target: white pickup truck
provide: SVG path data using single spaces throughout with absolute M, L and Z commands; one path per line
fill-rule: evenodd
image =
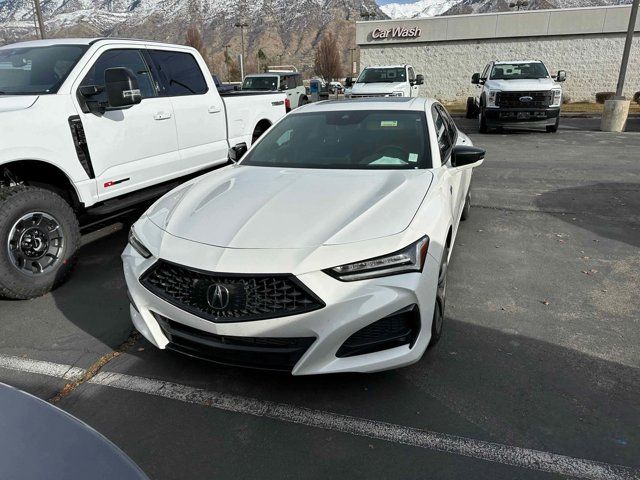
M 566 81 L 566 72 L 562 70 L 552 77 L 542 61 L 524 61 L 493 61 L 488 63 L 482 73 L 477 73 L 472 76 L 472 84 L 477 85 L 480 90 L 478 98 L 469 97 L 467 103 L 467 118 L 479 118 L 479 131 L 484 134 L 491 128 L 510 127 L 514 128 L 533 127 L 544 127 L 548 133 L 558 131 L 562 101 L 562 91 L 560 83 Z
M 424 77 L 420 74 L 416 75 L 413 66 L 406 65 L 374 66 L 365 67 L 355 81 L 349 77 L 346 80 L 346 86 L 345 97 L 350 98 L 377 97 L 417 97 L 419 92 L 419 85 L 424 84 Z
M 236 92 L 220 96 L 205 62 L 196 50 L 188 47 L 142 41 L 99 38 L 32 41 L 1 47 L 0 55 L 0 296 L 23 299 L 42 295 L 63 281 L 72 269 L 80 239 L 79 227 L 158 197 L 186 179 L 228 162 L 228 148 L 250 144 L 285 114 L 285 96 L 280 93 L 250 93 Z

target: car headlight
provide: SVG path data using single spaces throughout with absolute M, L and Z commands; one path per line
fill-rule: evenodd
M 146 259 L 150 258 L 152 255 L 151 253 L 137 237 L 134 230 L 133 225 L 129 231 L 128 242 L 134 249 L 137 252 Z
M 554 89 L 553 92 L 553 101 L 551 105 L 552 106 L 561 106 L 562 97 L 562 93 L 561 89 Z
M 489 93 L 487 102 L 487 106 L 490 107 L 496 107 L 496 104 L 497 94 L 501 92 L 498 90 L 490 90 Z
M 405 248 L 389 254 L 324 270 L 324 272 L 339 280 L 347 282 L 407 273 L 410 272 L 420 272 L 423 268 L 428 249 L 429 241 L 429 237 L 425 236 Z
M 402 91 L 395 91 L 389 96 L 396 97 L 402 97 L 404 96 L 404 92 Z

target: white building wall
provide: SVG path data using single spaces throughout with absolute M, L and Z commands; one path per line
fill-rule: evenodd
M 444 102 L 464 101 L 469 96 L 474 95 L 477 89 L 470 81 L 472 74 L 481 71 L 490 60 L 497 59 L 503 60 L 536 59 L 542 60 L 554 75 L 560 68 L 567 71 L 567 80 L 562 87 L 571 102 L 586 101 L 595 101 L 595 92 L 615 91 L 624 45 L 624 36 L 619 34 L 587 35 L 516 38 L 503 38 L 459 41 L 371 46 L 361 46 L 361 66 L 409 63 L 425 77 L 425 84 L 422 88 L 421 94 L 435 97 Z M 635 34 L 625 86 L 625 95 L 630 98 L 635 92 L 640 91 L 640 35 Z

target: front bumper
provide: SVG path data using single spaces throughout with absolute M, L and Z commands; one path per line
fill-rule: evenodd
M 510 127 L 521 128 L 524 126 L 537 126 L 542 127 L 555 125 L 560 114 L 560 108 L 556 107 L 542 108 L 485 108 L 485 118 L 489 127 Z
M 153 257 L 144 260 L 131 246 L 127 246 L 122 256 L 125 276 L 131 303 L 130 313 L 136 329 L 158 348 L 175 350 L 194 356 L 221 363 L 272 369 L 285 369 L 296 375 L 347 372 L 370 372 L 391 369 L 414 363 L 421 358 L 431 338 L 431 326 L 436 293 L 439 263 L 429 253 L 422 273 L 412 273 L 354 282 L 341 282 L 320 271 L 298 274 L 296 278 L 324 302 L 324 308 L 301 314 L 253 321 L 216 323 L 184 310 L 156 296 L 141 284 L 140 278 L 158 259 Z M 345 349 L 340 350 L 353 335 L 367 326 L 411 308 L 417 319 L 417 327 L 410 341 L 397 340 L 401 345 L 370 353 L 365 349 L 352 348 L 348 356 L 344 355 Z M 187 258 L 171 258 L 166 260 L 193 268 L 198 268 L 202 265 L 189 265 Z M 200 244 L 192 244 L 189 258 L 198 258 L 198 250 L 208 248 Z

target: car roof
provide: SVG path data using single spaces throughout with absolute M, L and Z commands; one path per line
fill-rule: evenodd
M 172 47 L 180 46 L 180 45 L 171 44 L 147 40 L 115 37 L 95 37 L 91 38 L 63 38 L 55 39 L 33 40 L 10 44 L 0 47 L 4 49 L 9 48 L 39 47 L 59 45 L 84 45 L 89 46 L 98 43 L 123 43 L 121 42 L 133 43 L 143 45 L 148 45 Z M 191 47 L 181 46 L 187 48 Z
M 250 77 L 255 77 L 274 76 L 278 76 L 276 77 L 285 76 L 291 76 L 296 75 L 298 76 L 302 74 L 299 72 L 265 72 L 263 73 L 259 73 L 249 74 L 245 75 L 245 78 Z
M 365 69 L 368 68 L 404 68 L 408 66 L 407 64 L 398 64 L 394 65 L 370 65 L 365 67 Z
M 497 65 L 506 64 L 516 64 L 537 63 L 543 63 L 542 61 L 538 60 L 516 60 L 512 61 L 497 61 L 493 62 Z
M 290 114 L 331 111 L 358 110 L 392 110 L 415 111 L 424 111 L 432 105 L 435 101 L 434 99 L 422 97 L 408 98 L 410 97 L 381 97 L 379 98 L 366 98 L 324 101 L 311 103 L 295 110 Z

